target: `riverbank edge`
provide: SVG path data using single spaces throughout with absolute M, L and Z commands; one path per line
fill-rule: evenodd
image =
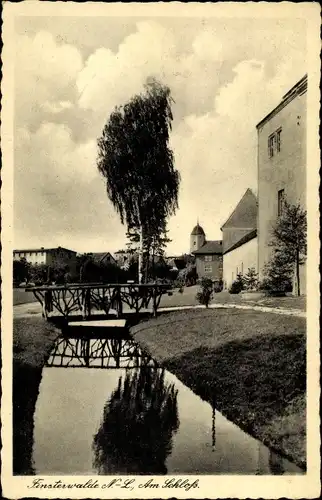
M 134 340 L 138 342 L 142 348 L 162 366 L 171 372 L 183 383 L 206 401 L 215 406 L 226 418 L 236 424 L 243 430 L 285 458 L 292 461 L 306 471 L 306 435 L 303 440 L 300 435 L 295 438 L 295 449 L 293 453 L 294 439 L 294 434 L 290 435 L 288 439 L 281 440 L 279 434 L 284 426 L 294 426 L 294 420 L 304 418 L 305 425 L 306 401 L 306 393 L 297 395 L 287 407 L 282 415 L 277 415 L 275 420 L 268 420 L 263 427 L 256 426 L 252 412 L 245 411 L 245 406 L 236 406 L 232 412 L 230 405 L 226 405 L 215 397 L 213 384 L 214 356 L 205 362 L 205 353 L 200 343 L 200 348 L 189 348 L 182 356 L 168 354 L 173 350 L 178 349 L 178 342 L 186 345 L 186 340 L 182 338 L 178 341 L 178 337 L 173 335 L 175 328 L 175 312 L 171 312 L 168 323 L 158 324 L 158 319 L 151 319 L 130 328 L 130 332 Z M 180 317 L 180 332 L 185 329 L 196 333 L 195 327 L 191 327 L 189 317 L 185 320 Z M 231 380 L 220 379 L 220 383 L 226 382 L 228 392 L 231 385 Z M 201 321 L 198 333 L 201 338 L 205 332 Z M 181 313 L 196 314 L 196 309 L 189 309 Z M 209 315 L 210 309 L 197 310 L 199 314 L 203 312 Z M 289 316 L 290 320 L 306 321 L 302 318 L 296 318 Z M 254 383 L 256 384 L 256 367 L 254 363 Z M 225 347 L 225 342 L 221 342 L 218 351 Z M 221 308 L 216 310 L 212 309 L 213 313 L 226 310 Z M 202 373 L 198 373 L 198 365 L 202 365 Z M 252 311 L 265 316 L 267 312 Z M 243 313 L 242 309 L 232 309 L 236 312 Z M 226 345 L 229 346 L 233 343 L 230 338 Z M 269 312 L 268 316 L 273 316 L 274 312 Z M 160 336 L 160 326 L 162 331 L 162 340 Z M 298 452 L 298 448 L 302 448 L 302 452 Z M 305 338 L 303 342 L 305 347 Z M 222 391 L 226 390 L 222 387 Z
M 39 392 L 40 385 L 42 378 L 42 370 L 48 356 L 57 337 L 61 334 L 61 330 L 50 323 L 47 323 L 38 315 L 28 317 L 14 318 L 13 323 L 13 383 L 12 387 L 13 417 L 13 475 L 35 475 L 32 458 L 33 440 L 34 414 Z

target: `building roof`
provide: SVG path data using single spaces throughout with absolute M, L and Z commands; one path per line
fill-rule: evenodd
M 304 94 L 307 90 L 307 79 L 308 77 L 306 73 L 283 97 L 280 103 L 269 113 L 256 125 L 257 130 L 261 127 L 275 115 L 295 98 L 300 95 Z
M 93 258 L 94 261 L 98 263 L 100 263 L 104 261 L 107 258 L 116 262 L 114 258 L 110 252 L 93 252 L 88 254 L 86 254 Z
M 257 229 L 255 229 L 250 231 L 236 242 L 226 250 L 222 253 L 226 254 L 235 249 L 241 246 L 251 240 L 257 237 Z
M 58 246 L 60 247 L 50 248 L 44 248 L 44 247 L 29 249 L 17 249 L 13 250 L 13 253 L 17 253 L 38 252 L 49 252 L 59 250 L 64 250 L 70 252 L 77 253 L 73 250 L 71 250 L 64 247 L 62 247 Z
M 193 229 L 191 233 L 191 235 L 195 236 L 196 235 L 205 235 L 205 233 L 203 229 L 199 224 L 199 221 L 196 226 Z
M 257 212 L 258 208 L 257 199 L 255 195 L 252 190 L 248 188 L 243 196 L 227 220 L 220 229 L 222 230 L 228 228 L 251 229 L 257 229 Z
M 202 247 L 197 250 L 192 252 L 193 255 L 217 254 L 221 254 L 223 253 L 222 248 L 222 241 L 220 240 L 214 240 L 210 241 L 207 241 Z

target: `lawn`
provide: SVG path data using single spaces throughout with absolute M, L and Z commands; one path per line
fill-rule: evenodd
M 258 305 L 268 307 L 273 307 L 291 309 L 299 309 L 305 312 L 306 306 L 306 296 L 297 297 L 289 295 L 284 297 L 264 297 L 254 300 L 250 300 L 244 299 L 243 294 L 230 294 L 227 290 L 219 293 L 215 293 L 211 302 L 213 304 L 241 304 Z M 199 289 L 199 286 L 193 286 L 189 287 L 184 287 L 182 294 L 176 289 L 174 290 L 172 296 L 164 295 L 161 300 L 160 307 L 190 306 L 197 305 L 196 294 Z
M 306 363 L 306 324 L 305 319 L 250 310 L 219 309 L 215 310 L 197 310 L 163 314 L 158 318 L 139 324 L 131 329 L 136 340 L 148 350 L 153 357 L 173 373 L 196 393 L 220 410 L 225 416 L 262 441 L 303 467 L 306 463 L 306 444 L 305 439 L 306 421 L 305 417 Z
M 37 300 L 31 292 L 25 292 L 25 288 L 14 288 L 13 291 L 13 306 L 32 302 L 36 302 Z

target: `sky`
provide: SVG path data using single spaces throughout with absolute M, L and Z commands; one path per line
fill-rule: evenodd
M 126 227 L 121 225 L 119 217 L 107 197 L 104 180 L 98 172 L 96 164 L 98 138 L 115 106 L 124 104 L 133 96 L 141 91 L 147 78 L 153 76 L 170 87 L 173 100 L 173 124 L 170 140 L 176 167 L 180 173 L 179 208 L 168 224 L 170 242 L 167 255 L 189 252 L 190 233 L 198 219 L 205 231 L 207 239 L 221 239 L 221 228 L 248 187 L 257 191 L 256 124 L 280 101 L 282 97 L 306 72 L 306 25 L 303 19 L 216 18 L 150 17 L 44 17 L 15 17 L 15 64 L 14 163 L 14 245 L 16 249 L 61 246 L 81 252 L 113 252 L 126 247 Z

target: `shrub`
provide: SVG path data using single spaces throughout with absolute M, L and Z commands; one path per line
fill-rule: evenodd
M 205 305 L 207 308 L 213 296 L 213 284 L 211 279 L 207 278 L 202 278 L 200 288 L 196 295 L 196 298 L 200 304 Z
M 273 254 L 270 260 L 265 264 L 264 269 L 264 275 L 263 279 L 259 285 L 259 289 L 264 291 L 270 295 L 279 295 L 284 294 L 287 292 L 292 291 L 292 284 L 293 266 L 286 257 L 284 253 L 277 250 Z
M 229 288 L 229 293 L 234 294 L 239 294 L 244 288 L 244 281 L 243 277 L 241 273 L 240 272 L 237 276 L 237 278 L 231 285 L 230 290 Z
M 219 281 L 214 283 L 213 287 L 213 291 L 216 293 L 218 293 L 222 291 L 223 289 L 223 282 L 224 281 L 220 280 Z
M 256 290 L 258 285 L 258 273 L 256 273 L 255 268 L 248 268 L 248 272 L 242 277 L 243 281 L 244 289 L 249 291 L 252 290 Z

